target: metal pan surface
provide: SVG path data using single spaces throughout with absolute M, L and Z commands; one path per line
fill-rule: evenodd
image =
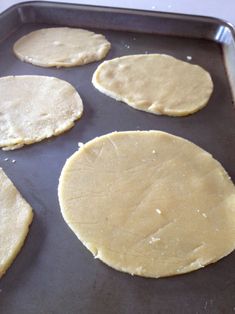
M 157 280 L 131 276 L 114 270 L 95 259 L 77 239 L 64 222 L 60 210 L 57 197 L 58 178 L 65 161 L 78 147 L 78 142 L 84 143 L 97 136 L 116 130 L 162 130 L 188 139 L 205 149 L 221 162 L 235 182 L 235 113 L 232 96 L 234 56 L 235 50 L 233 30 L 229 24 L 216 19 L 170 14 L 41 2 L 19 4 L 0 15 L 0 76 L 29 74 L 53 76 L 66 80 L 76 87 L 84 102 L 84 115 L 74 128 L 62 135 L 12 152 L 0 151 L 0 165 L 5 171 L 34 209 L 35 216 L 25 245 L 13 264 L 0 282 L 0 313 L 7 314 L 48 313 L 65 314 L 74 314 L 167 313 L 233 313 L 235 309 L 235 252 L 215 264 L 189 274 Z M 35 29 L 56 25 L 63 25 L 87 28 L 105 35 L 112 44 L 112 48 L 106 59 L 132 54 L 147 53 L 165 53 L 186 61 L 188 56 L 192 57 L 191 62 L 200 65 L 211 73 L 214 84 L 214 91 L 209 103 L 204 109 L 193 115 L 181 118 L 174 118 L 154 115 L 135 110 L 102 94 L 93 87 L 91 81 L 92 75 L 99 63 L 97 62 L 80 67 L 62 69 L 37 67 L 20 61 L 13 55 L 12 48 L 15 41 L 23 35 Z

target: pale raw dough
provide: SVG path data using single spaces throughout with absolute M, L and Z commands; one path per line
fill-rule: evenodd
M 206 105 L 209 99 L 213 89 L 213 84 L 209 73 L 199 66 L 190 64 L 179 60 L 171 56 L 158 54 L 151 54 L 149 55 L 136 55 L 126 56 L 108 61 L 106 61 L 99 65 L 93 76 L 92 82 L 97 89 L 117 100 L 120 100 L 137 109 L 161 115 L 161 114 L 173 116 L 183 116 L 194 113 Z
M 67 82 L 56 78 L 43 76 L 9 76 L 0 78 L 0 147 L 4 147 L 4 149 L 15 149 L 23 146 L 23 145 L 41 141 L 41 140 L 64 132 L 69 129 L 74 125 L 74 121 L 82 115 L 83 107 L 82 101 L 79 95 L 73 86 Z
M 0 279 L 12 263 L 18 253 L 23 245 L 28 232 L 29 226 L 31 223 L 33 216 L 32 208 L 30 206 L 22 197 L 18 191 L 13 184 L 5 174 L 0 167 L 0 180 L 1 184 L 0 193 Z
M 22 60 L 42 67 L 69 67 L 81 65 L 103 59 L 109 51 L 111 46 L 104 36 L 87 30 L 64 27 L 58 27 L 56 28 L 47 28 L 34 31 L 20 38 L 14 45 L 13 49 L 17 57 Z
M 208 153 L 194 144 L 181 138 L 159 131 L 134 131 L 130 132 L 116 132 L 94 139 L 83 146 L 68 159 L 62 171 L 59 184 L 59 200 L 64 219 L 77 236 L 92 253 L 96 257 L 117 270 L 148 277 L 159 277 L 185 273 L 192 271 L 214 262 L 233 251 L 235 247 L 235 187 L 220 163 Z

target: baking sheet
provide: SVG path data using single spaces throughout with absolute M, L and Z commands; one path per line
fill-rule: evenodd
M 181 276 L 161 279 L 150 279 L 135 277 L 115 271 L 93 257 L 77 239 L 64 222 L 60 212 L 57 196 L 58 178 L 65 161 L 78 147 L 78 142 L 85 142 L 97 136 L 116 130 L 162 130 L 188 139 L 210 152 L 220 161 L 235 182 L 235 114 L 231 90 L 234 89 L 232 78 L 227 74 L 231 72 L 234 39 L 233 30 L 225 22 L 208 18 L 140 11 L 126 10 L 40 2 L 17 5 L 0 16 L 0 76 L 32 74 L 53 76 L 66 80 L 76 87 L 84 101 L 84 115 L 74 128 L 62 135 L 12 152 L 0 152 L 0 165 L 15 184 L 34 209 L 34 220 L 24 247 L 6 274 L 0 281 L 0 313 L 9 314 L 46 313 L 67 314 L 114 313 L 233 313 L 235 309 L 235 252 L 215 264 L 195 272 Z M 186 61 L 188 56 L 192 56 L 191 63 L 199 64 L 211 73 L 214 84 L 214 91 L 208 105 L 202 110 L 188 117 L 174 118 L 154 115 L 135 110 L 102 94 L 91 85 L 92 75 L 100 61 L 80 67 L 63 69 L 47 69 L 38 67 L 19 61 L 12 52 L 13 43 L 23 35 L 33 30 L 53 25 L 67 25 L 87 28 L 104 34 L 111 43 L 112 48 L 106 59 L 137 53 L 166 53 Z M 226 59 L 227 73 L 224 63 Z

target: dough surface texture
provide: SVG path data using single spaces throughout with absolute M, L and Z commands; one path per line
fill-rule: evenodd
M 74 121 L 78 119 L 82 114 L 83 110 L 83 106 L 81 98 L 73 86 L 67 82 L 53 77 L 39 76 L 8 76 L 0 78 L 0 93 L 1 97 L 0 104 L 0 147 L 6 150 L 10 150 L 22 147 L 24 145 L 31 144 L 64 132 L 69 129 L 74 125 Z
M 101 92 L 115 99 L 126 103 L 136 109 L 159 115 L 179 116 L 183 116 L 191 114 L 203 108 L 207 103 L 213 90 L 213 83 L 209 73 L 199 66 L 187 63 L 170 56 L 161 54 L 151 54 L 147 55 L 133 55 L 121 57 L 106 61 L 99 65 L 92 78 L 93 85 Z
M 0 279 L 12 263 L 18 253 L 23 245 L 28 232 L 29 226 L 31 223 L 33 216 L 32 208 L 30 206 L 22 197 L 18 191 L 13 184 L 5 174 L 0 167 L 0 180 L 1 184 L 0 195 Z
M 130 131 L 128 132 L 116 132 L 105 135 L 88 142 L 70 157 L 63 168 L 59 183 L 59 198 L 62 214 L 66 222 L 76 235 L 93 255 L 115 269 L 132 274 L 155 278 L 185 273 L 198 269 L 216 261 L 227 255 L 235 249 L 235 187 L 220 163 L 213 158 L 210 154 L 194 144 L 182 138 L 158 131 Z
M 100 60 L 104 58 L 110 49 L 111 46 L 104 36 L 87 30 L 64 27 L 58 27 L 54 28 L 47 28 L 34 31 L 20 38 L 14 45 L 13 49 L 15 54 L 20 60 L 44 67 L 69 67 L 81 65 Z

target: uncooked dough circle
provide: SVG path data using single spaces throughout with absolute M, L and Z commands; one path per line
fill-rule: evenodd
M 179 116 L 183 116 L 194 113 L 202 108 L 207 104 L 213 89 L 213 84 L 209 73 L 199 66 L 187 63 L 167 55 L 155 54 L 147 55 L 133 55 L 121 57 L 106 61 L 99 65 L 93 76 L 92 82 L 95 87 L 102 92 L 113 98 L 124 102 L 136 109 L 145 111 L 160 115 Z
M 100 60 L 104 58 L 110 49 L 111 46 L 104 36 L 87 30 L 64 27 L 58 27 L 54 28 L 47 28 L 34 31 L 20 38 L 14 45 L 13 49 L 17 57 L 22 60 L 42 67 L 69 67 L 81 65 Z
M 25 201 L 17 190 L 12 183 L 5 174 L 0 167 L 0 180 L 1 184 L 0 193 L 0 279 L 12 263 L 16 256 L 19 252 L 23 244 L 28 232 L 29 226 L 31 223 L 33 216 L 32 209 L 29 204 Z
M 73 86 L 67 82 L 53 77 L 39 76 L 9 76 L 0 78 L 0 147 L 4 147 L 4 149 L 15 149 L 27 144 L 31 144 L 61 133 L 69 129 L 74 125 L 74 121 L 78 119 L 82 114 L 83 110 L 83 106 L 81 98 Z
M 220 163 L 208 153 L 194 144 L 182 138 L 158 131 L 133 131 L 129 132 L 115 132 L 95 139 L 87 143 L 77 152 L 68 159 L 62 171 L 59 183 L 59 200 L 63 216 L 68 225 L 87 248 L 98 258 L 115 269 L 133 274 L 149 277 L 159 277 L 185 273 L 195 270 L 218 260 L 233 251 L 235 247 L 235 187 Z

